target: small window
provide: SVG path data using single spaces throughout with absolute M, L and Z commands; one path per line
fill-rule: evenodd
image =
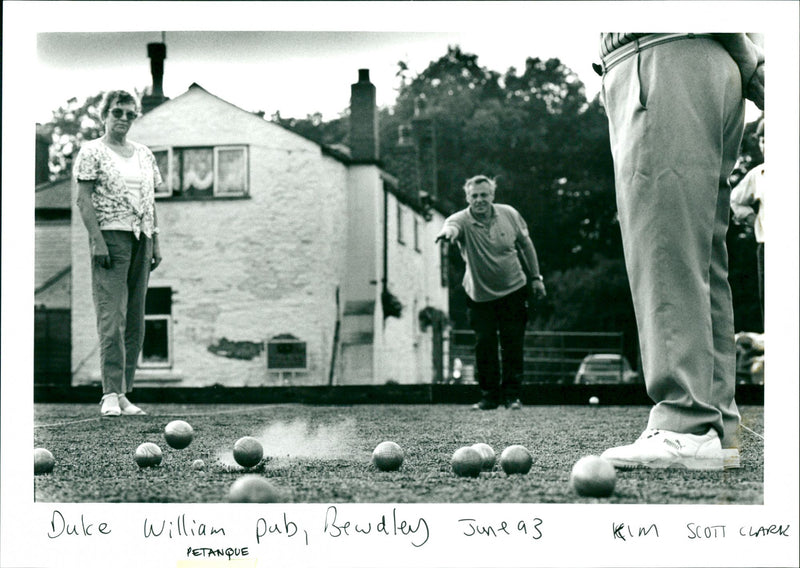
M 214 154 L 212 148 L 187 148 L 180 151 L 182 155 L 180 193 L 185 196 L 192 197 L 209 197 L 214 195 L 214 169 L 213 158 Z
M 170 149 L 164 149 L 162 150 L 154 150 L 153 153 L 163 181 L 162 185 L 158 188 L 156 188 L 155 195 L 156 198 L 163 197 L 170 197 L 172 194 L 172 187 L 170 177 Z
M 173 363 L 172 350 L 172 326 L 171 303 L 172 289 L 168 287 L 153 287 L 148 289 L 145 305 L 145 336 L 142 350 L 140 354 L 138 366 L 142 368 L 171 368 Z
M 290 334 L 281 334 L 270 339 L 267 343 L 267 367 L 269 371 L 286 372 L 299 371 L 303 371 L 307 370 L 307 363 L 306 342 L 302 341 Z
M 157 149 L 153 150 L 164 184 L 155 196 L 160 198 L 197 199 L 208 199 L 216 197 L 243 197 L 249 195 L 248 150 L 247 146 L 221 146 L 219 147 L 197 147 Z
M 405 241 L 403 229 L 403 216 L 404 218 L 402 206 L 398 202 L 397 207 L 397 239 L 400 244 L 405 244 Z
M 222 196 L 242 196 L 246 195 L 248 191 L 247 182 L 247 148 L 243 147 L 219 147 L 215 149 L 216 179 L 217 181 L 216 186 L 215 195 Z
M 419 225 L 420 225 L 418 217 L 414 216 L 413 232 L 414 246 L 415 251 L 419 252 L 421 251 L 420 246 L 420 229 Z

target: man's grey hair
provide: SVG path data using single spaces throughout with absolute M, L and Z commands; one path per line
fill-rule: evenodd
M 496 188 L 496 184 L 495 180 L 485 175 L 477 175 L 465 181 L 463 188 L 466 194 L 474 186 L 481 183 L 485 183 L 489 185 L 494 193 Z

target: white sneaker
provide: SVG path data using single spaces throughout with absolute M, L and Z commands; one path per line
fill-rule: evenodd
M 123 415 L 146 415 L 146 412 L 140 408 L 129 401 L 126 397 L 127 396 L 123 394 L 118 396 L 119 406 Z
M 634 444 L 607 449 L 601 456 L 617 468 L 623 469 L 638 468 L 684 468 L 694 470 L 723 470 L 725 459 L 717 432 L 712 428 L 704 435 L 693 435 L 655 429 L 647 429 Z
M 104 395 L 101 399 L 101 415 L 104 416 L 113 417 L 120 416 L 121 410 L 117 394 L 112 393 Z

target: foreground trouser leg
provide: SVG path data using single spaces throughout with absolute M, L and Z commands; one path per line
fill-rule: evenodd
M 478 302 L 468 301 L 468 313 L 471 326 L 475 334 L 475 350 L 477 379 L 482 392 L 483 399 L 495 403 L 500 403 L 500 368 L 498 354 L 498 325 L 493 302 Z
M 104 394 L 115 393 L 124 393 L 125 355 L 125 335 L 128 295 L 127 279 L 131 258 L 131 250 L 130 233 L 123 231 L 102 231 L 111 259 L 111 268 L 105 268 L 92 261 L 92 289 L 97 321 L 97 328 L 99 339 L 101 372 Z
M 497 308 L 497 316 L 502 357 L 502 389 L 504 399 L 509 402 L 520 398 L 521 386 L 524 368 L 524 344 L 525 328 L 527 321 L 527 312 L 525 302 L 525 287 L 499 300 Z
M 149 279 L 152 254 L 152 240 L 142 234 L 138 240 L 131 233 L 132 245 L 132 254 L 127 277 L 128 297 L 125 334 L 125 377 L 123 394 L 132 392 L 134 377 L 138 363 L 138 359 L 143 345 L 145 333 L 144 319 L 145 311 L 145 302 Z
M 626 262 L 637 319 L 645 379 L 649 395 L 655 402 L 647 427 L 704 436 L 710 426 L 722 437 L 739 422 L 733 396 L 735 385 L 735 355 L 724 236 L 728 217 L 720 211 L 728 193 L 727 178 L 734 164 L 742 132 L 744 107 L 738 68 L 724 49 L 711 39 L 699 38 L 672 42 L 648 49 L 617 65 L 604 79 L 604 92 L 614 158 L 618 208 Z

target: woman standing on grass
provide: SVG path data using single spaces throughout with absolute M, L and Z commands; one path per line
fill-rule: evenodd
M 117 90 L 107 93 L 101 105 L 100 116 L 105 126 L 105 133 L 101 138 L 83 144 L 76 159 L 73 172 L 78 189 L 77 205 L 89 237 L 92 260 L 92 291 L 96 314 L 99 339 L 103 390 L 100 413 L 104 416 L 141 415 L 146 413 L 128 400 L 127 396 L 133 389 L 134 376 L 144 338 L 145 299 L 150 273 L 162 262 L 158 241 L 158 229 L 154 203 L 154 191 L 162 182 L 155 158 L 146 146 L 127 140 L 127 134 L 133 122 L 139 115 L 138 100 L 126 91 Z

